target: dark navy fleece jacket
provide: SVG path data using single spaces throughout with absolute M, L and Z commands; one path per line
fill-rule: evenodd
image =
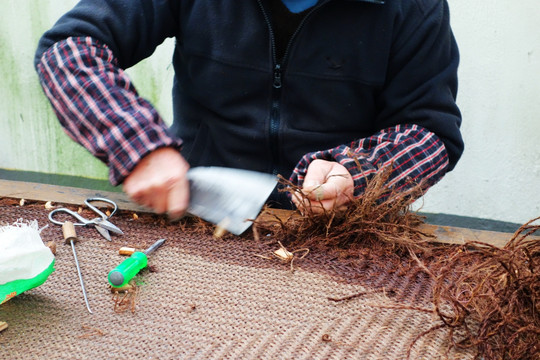
M 263 0 L 113 0 L 83 0 L 42 37 L 36 55 L 36 65 L 43 53 L 56 42 L 71 36 L 89 36 L 109 46 L 123 68 L 130 67 L 150 55 L 168 36 L 177 38 L 173 61 L 175 77 L 173 92 L 174 120 L 172 128 L 184 142 L 182 151 L 191 165 L 216 165 L 288 174 L 305 153 L 346 144 L 397 124 L 417 124 L 436 134 L 444 143 L 452 170 L 463 151 L 463 144 L 459 128 L 462 119 L 455 101 L 457 86 L 458 49 L 449 25 L 448 3 L 444 0 L 323 0 L 307 12 L 280 61 L 276 58 L 271 16 Z

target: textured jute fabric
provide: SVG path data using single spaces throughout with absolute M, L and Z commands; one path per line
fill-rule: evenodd
M 142 213 L 137 220 L 128 212 L 121 212 L 110 219 L 126 233 L 108 242 L 92 228 L 77 228 L 80 241 L 75 246 L 93 314 L 89 314 L 85 306 L 71 248 L 63 242 L 60 226 L 48 223 L 47 211 L 42 204 L 19 206 L 17 202 L 0 200 L 0 224 L 9 224 L 19 219 L 38 220 L 40 227 L 50 224 L 41 233 L 43 241 L 57 241 L 56 269 L 44 284 L 0 305 L 0 320 L 8 323 L 10 328 L 0 333 L 0 359 L 405 359 L 410 348 L 410 359 L 468 359 L 471 354 L 448 351 L 447 330 L 433 331 L 415 341 L 418 336 L 441 322 L 432 313 L 400 307 L 407 305 L 430 310 L 431 287 L 427 277 L 415 267 L 405 273 L 382 267 L 354 266 L 328 254 L 312 251 L 304 258 L 295 260 L 293 273 L 289 264 L 272 257 L 277 246 L 259 244 L 249 236 L 214 239 L 209 235 L 202 235 L 193 229 L 167 223 L 163 218 Z M 144 249 L 160 238 L 166 238 L 166 243 L 149 258 L 150 270 L 143 270 L 136 278 L 139 288 L 134 311 L 116 312 L 113 298 L 107 282 L 107 273 L 126 258 L 118 254 L 119 247 L 128 246 Z M 328 300 L 380 288 L 394 289 L 393 294 L 377 292 L 340 302 Z

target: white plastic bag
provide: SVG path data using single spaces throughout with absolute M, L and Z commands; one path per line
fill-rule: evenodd
M 37 221 L 25 222 L 20 220 L 12 225 L 4 226 L 0 227 L 0 304 L 29 289 L 40 285 L 46 280 L 48 276 L 53 270 L 54 256 L 49 248 L 42 241 L 38 227 Z

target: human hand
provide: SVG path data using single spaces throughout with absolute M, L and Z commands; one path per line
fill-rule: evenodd
M 189 205 L 189 183 L 186 175 L 189 168 L 189 164 L 177 150 L 169 147 L 157 149 L 146 156 L 138 163 L 130 175 L 124 180 L 123 187 L 124 192 L 135 202 L 153 209 L 157 213 L 167 213 L 171 219 L 176 219 L 183 216 Z
M 354 196 L 354 183 L 351 175 L 344 166 L 336 162 L 317 159 L 312 161 L 309 165 L 306 173 L 301 191 L 303 193 L 294 193 L 292 199 L 297 208 L 301 209 L 304 208 L 310 209 L 316 212 L 320 212 L 342 207 L 352 200 Z

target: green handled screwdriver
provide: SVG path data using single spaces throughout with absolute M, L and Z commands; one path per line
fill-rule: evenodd
M 147 256 L 149 255 L 162 245 L 165 239 L 160 239 L 147 249 L 143 253 L 138 251 L 133 253 L 129 258 L 125 260 L 118 266 L 109 273 L 108 278 L 109 283 L 114 287 L 121 287 L 125 285 L 141 270 L 147 266 L 148 260 Z

